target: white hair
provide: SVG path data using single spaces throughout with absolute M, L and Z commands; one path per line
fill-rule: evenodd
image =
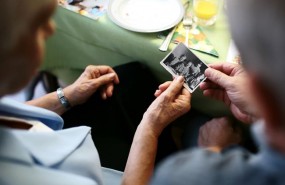
M 273 93 L 276 99 L 279 104 L 277 106 L 281 108 L 283 113 L 285 113 L 285 20 L 285 0 L 275 0 L 271 1 L 265 0 L 228 0 L 228 10 L 230 25 L 233 37 L 241 54 L 245 68 L 250 72 L 254 72 L 265 86 L 270 89 Z
M 32 23 L 36 16 L 42 8 L 53 0 L 5 0 L 1 2 L 0 21 L 0 65 L 3 58 L 7 53 L 13 49 L 18 42 L 22 35 L 29 31 Z
M 38 30 L 40 26 L 45 25 L 49 18 L 53 12 L 53 9 L 56 2 L 55 0 L 5 0 L 0 3 L 1 8 L 0 15 L 0 89 L 0 97 L 4 95 L 16 92 L 25 86 L 31 78 L 35 70 L 33 66 L 29 66 L 29 61 L 33 60 L 31 64 L 36 66 L 36 61 L 35 57 L 39 54 L 37 50 L 34 51 L 34 57 L 29 49 L 37 49 L 35 48 L 25 48 L 31 46 L 36 47 L 36 43 L 40 47 L 38 42 Z M 16 67 L 22 69 L 20 73 L 21 77 L 19 78 L 15 72 Z

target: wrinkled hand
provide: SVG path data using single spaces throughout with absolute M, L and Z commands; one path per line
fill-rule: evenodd
M 157 97 L 149 107 L 145 113 L 142 122 L 146 122 L 158 137 L 160 134 L 166 126 L 180 116 L 184 114 L 190 110 L 190 103 L 191 95 L 187 89 L 183 88 L 184 77 L 179 77 L 175 78 L 173 82 L 167 82 L 161 85 L 155 93 L 156 97 Z
M 113 91 L 114 87 L 114 84 L 118 84 L 119 82 L 118 76 L 112 68 L 108 66 L 97 66 L 89 65 L 77 80 L 72 84 L 64 89 L 64 91 L 65 95 L 70 102 L 72 106 L 84 103 L 87 99 L 99 89 L 100 89 L 102 98 L 105 99 L 112 96 Z
M 232 126 L 232 125 L 231 121 L 227 118 L 225 117 L 221 117 L 223 118 L 215 118 L 207 122 L 200 128 L 199 133 L 198 142 L 199 146 L 207 148 L 216 147 L 220 149 L 226 148 L 227 147 L 233 144 L 237 144 L 241 142 L 241 131 L 238 129 L 235 130 Z
M 225 63 L 215 64 L 209 65 L 210 68 L 206 69 L 205 74 L 208 80 L 200 84 L 200 88 L 203 90 L 203 94 L 205 95 L 224 102 L 228 106 L 229 106 L 231 111 L 236 118 L 246 123 L 251 123 L 253 120 L 253 116 L 255 113 L 251 106 L 251 100 L 249 90 L 248 92 L 249 87 L 247 79 L 248 78 L 246 73 L 241 66 L 237 64 Z

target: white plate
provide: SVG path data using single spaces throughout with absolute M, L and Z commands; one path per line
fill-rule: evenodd
M 108 14 L 111 20 L 116 24 L 124 28 L 132 31 L 141 32 L 156 32 L 168 29 L 179 23 L 182 18 L 184 14 L 184 9 L 181 0 L 110 0 L 108 7 Z

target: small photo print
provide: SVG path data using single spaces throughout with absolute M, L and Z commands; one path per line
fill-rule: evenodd
M 181 43 L 176 46 L 174 50 L 167 55 L 160 63 L 164 68 L 174 76 L 183 76 L 185 79 L 184 87 L 190 91 L 192 94 L 202 81 L 203 82 L 206 78 L 204 74 L 204 73 L 208 66 L 203 62 L 195 55 L 182 43 Z

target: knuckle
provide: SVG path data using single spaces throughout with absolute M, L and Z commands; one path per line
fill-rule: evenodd
M 89 65 L 85 68 L 85 72 L 88 74 L 94 74 L 94 71 L 96 74 L 96 67 L 97 66 Z
M 92 65 L 88 65 L 85 69 L 85 70 L 89 70 L 87 71 L 94 69 L 96 67 Z
M 204 131 L 204 126 L 201 126 L 199 129 L 199 134 L 202 134 Z
M 216 74 L 213 76 L 213 77 L 218 84 L 220 84 L 222 80 L 221 76 L 220 76 Z
M 229 118 L 225 117 L 222 117 L 221 120 L 221 122 L 226 123 L 228 123 L 229 122 Z

